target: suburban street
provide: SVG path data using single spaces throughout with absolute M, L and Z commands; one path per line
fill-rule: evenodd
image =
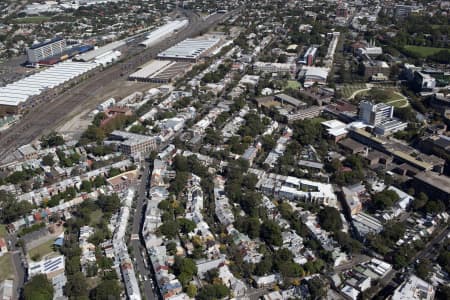
M 135 212 L 132 225 L 131 237 L 131 243 L 133 254 L 135 261 L 136 272 L 140 274 L 142 278 L 146 277 L 148 279 L 141 282 L 145 299 L 149 300 L 149 299 L 153 300 L 158 299 L 157 292 L 152 287 L 152 277 L 148 265 L 143 261 L 147 258 L 143 257 L 141 249 L 144 251 L 145 247 L 141 238 L 140 232 L 143 224 L 145 211 L 144 206 L 147 200 L 147 187 L 149 179 L 149 162 L 145 161 L 141 181 L 137 191 L 137 199 Z

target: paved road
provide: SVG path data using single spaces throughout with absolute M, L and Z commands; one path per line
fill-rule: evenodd
M 342 271 L 350 269 L 357 265 L 362 264 L 360 263 L 366 262 L 370 260 L 370 257 L 369 257 L 365 255 L 355 255 L 351 260 L 350 262 L 346 263 L 345 263 L 334 268 L 334 271 L 337 272 L 342 272 Z
M 23 287 L 26 275 L 24 266 L 23 262 L 24 260 L 24 256 L 21 248 L 16 246 L 17 241 L 17 237 L 14 235 L 8 235 L 7 240 L 10 245 L 9 250 L 12 254 L 12 260 L 14 268 L 15 276 L 15 285 L 17 298 L 19 298 L 21 288 Z
M 130 48 L 123 61 L 114 65 L 86 80 L 58 96 L 43 103 L 35 107 L 16 125 L 4 132 L 0 134 L 0 160 L 2 160 L 20 146 L 31 142 L 39 137 L 44 133 L 49 132 L 76 108 L 89 103 L 94 95 L 106 94 L 114 88 L 139 66 L 154 57 L 162 50 L 172 46 L 186 38 L 196 36 L 207 30 L 222 20 L 228 17 L 232 12 L 228 14 L 219 14 L 213 15 L 205 20 L 201 19 L 195 12 L 183 11 L 189 19 L 189 25 L 174 36 L 148 49 L 139 48 L 139 47 Z M 110 84 L 117 81 L 117 84 Z
M 137 198 L 136 209 L 135 209 L 132 227 L 132 236 L 139 237 L 136 239 L 132 239 L 131 243 L 133 250 L 133 255 L 135 259 L 135 266 L 137 271 L 142 277 L 146 276 L 147 280 L 142 282 L 145 299 L 150 300 L 156 300 L 157 298 L 151 284 L 151 272 L 149 271 L 148 264 L 143 261 L 147 259 L 143 257 L 142 253 L 145 246 L 142 239 L 140 237 L 141 228 L 143 223 L 145 210 L 143 209 L 145 204 L 147 200 L 147 188 L 149 180 L 149 163 L 145 161 L 143 173 L 139 187 L 137 193 Z

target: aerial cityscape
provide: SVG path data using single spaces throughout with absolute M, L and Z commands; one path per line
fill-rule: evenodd
M 203 0 L 0 0 L 0 300 L 22 299 L 27 300 L 211 300 L 228 299 L 251 300 L 367 300 L 450 300 L 450 0 L 235 0 L 225 1 Z

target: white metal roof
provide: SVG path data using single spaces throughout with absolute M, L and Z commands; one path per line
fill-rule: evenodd
M 98 66 L 96 63 L 81 63 L 69 61 L 60 63 L 41 72 L 32 75 L 16 82 L 0 88 L 0 105 L 11 105 L 15 106 L 22 102 L 24 102 L 28 100 L 30 96 L 39 95 L 44 90 L 48 88 L 53 88 L 70 80 Z
M 193 58 L 195 59 L 199 57 L 205 52 L 213 47 L 218 43 L 219 43 L 220 39 L 214 38 L 208 39 L 187 39 L 164 51 L 157 56 L 164 58 L 165 57 L 172 58 Z
M 177 30 L 185 26 L 189 23 L 188 20 L 175 20 L 164 25 L 149 33 L 144 41 L 143 41 L 139 44 L 148 47 L 166 37 L 172 34 Z
M 173 61 L 153 60 L 152 61 L 145 65 L 140 69 L 135 72 L 128 77 L 132 78 L 147 78 L 149 77 L 171 63 L 173 63 Z

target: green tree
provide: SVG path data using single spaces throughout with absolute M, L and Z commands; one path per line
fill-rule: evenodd
M 63 145 L 65 143 L 63 137 L 54 132 L 52 132 L 47 136 L 43 136 L 41 139 L 41 146 L 44 148 L 59 146 Z
M 92 183 L 88 180 L 83 180 L 80 187 L 80 190 L 84 192 L 91 192 L 92 190 Z
M 50 154 L 48 154 L 42 158 L 42 161 L 43 165 L 48 166 L 53 166 L 54 164 L 53 155 L 49 153 Z
M 373 202 L 376 208 L 380 210 L 386 209 L 392 207 L 399 199 L 399 197 L 397 193 L 391 190 L 385 190 L 383 191 L 378 193 L 373 196 Z
M 223 298 L 229 295 L 230 293 L 229 289 L 224 285 L 222 284 L 213 284 L 211 285 L 207 285 L 202 288 L 197 295 L 196 299 L 201 300 L 218 300 Z
M 176 256 L 174 264 L 172 267 L 174 274 L 178 276 L 178 278 L 184 287 L 186 287 L 190 281 L 191 281 L 193 276 L 197 273 L 197 267 L 195 263 L 192 259 Z
M 120 208 L 120 199 L 118 195 L 114 193 L 114 194 L 107 196 L 109 195 L 100 195 L 97 201 L 97 204 L 104 213 L 112 213 L 116 211 Z
M 307 281 L 308 288 L 311 295 L 311 299 L 321 299 L 326 295 L 326 291 L 327 291 L 325 287 L 326 286 L 323 281 L 320 277 L 313 277 L 313 278 Z
M 260 223 L 259 219 L 255 217 L 250 217 L 252 218 L 240 218 L 236 220 L 235 225 L 238 230 L 248 235 L 249 237 L 253 239 L 258 237 L 260 232 Z
M 322 127 L 312 120 L 303 120 L 301 121 L 296 121 L 293 125 L 294 137 L 300 144 L 305 145 L 311 144 L 321 139 L 322 133 Z
M 52 285 L 45 275 L 40 274 L 33 277 L 26 283 L 24 287 L 23 294 L 25 300 L 49 300 L 53 299 L 54 290 Z
M 159 232 L 166 237 L 170 239 L 177 237 L 179 228 L 178 222 L 174 220 L 169 220 L 165 222 L 158 228 L 158 230 Z
M 98 286 L 93 290 L 91 299 L 92 298 L 98 300 L 109 300 L 120 299 L 121 288 L 118 281 L 116 280 L 102 280 Z
M 30 213 L 33 208 L 33 205 L 27 201 L 17 201 L 13 195 L 6 191 L 0 190 L 0 221 L 3 223 L 10 223 L 14 221 L 21 216 Z
M 195 298 L 195 297 L 197 293 L 197 287 L 195 285 L 191 284 L 189 284 L 186 289 L 186 291 L 187 295 L 191 298 Z
M 426 259 L 424 259 L 420 261 L 416 264 L 415 269 L 417 276 L 418 276 L 424 280 L 427 280 L 431 271 L 432 271 L 431 266 L 432 268 L 432 263 L 428 260 Z
M 70 298 L 74 298 L 76 299 L 81 298 L 85 298 L 84 299 L 88 297 L 88 291 L 86 288 L 87 285 L 86 278 L 83 273 L 79 272 L 78 272 L 74 274 L 70 276 L 69 276 L 66 284 L 64 287 L 65 294 Z
M 186 234 L 193 231 L 196 227 L 196 225 L 194 221 L 183 218 L 176 220 L 178 221 L 181 232 L 182 232 L 185 234 Z
M 276 222 L 270 220 L 266 220 L 266 221 L 262 223 L 260 231 L 260 237 L 267 243 L 271 245 L 277 246 L 281 246 L 282 245 L 282 241 L 281 230 L 277 223 L 274 223 Z
M 336 208 L 327 206 L 318 213 L 318 220 L 322 228 L 327 231 L 333 232 L 337 232 L 342 229 L 342 222 L 339 211 Z
M 255 275 L 259 276 L 263 276 L 267 274 L 271 271 L 273 263 L 272 261 L 272 257 L 267 255 L 263 257 L 263 258 L 256 266 L 254 271 Z

